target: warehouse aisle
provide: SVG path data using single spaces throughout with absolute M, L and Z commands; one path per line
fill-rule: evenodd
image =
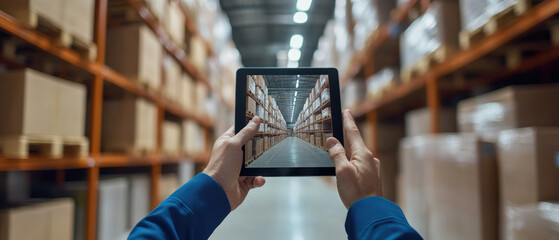
M 334 239 L 347 239 L 344 227 L 347 211 L 340 200 L 334 183 L 328 183 L 325 177 L 268 177 L 266 185 L 259 189 L 252 190 L 239 208 L 232 212 L 216 230 L 210 239 L 217 240 L 225 239 L 232 240 L 240 239 L 245 240 L 260 239 L 275 240 Z
M 263 153 L 263 155 L 251 164 L 248 167 L 334 167 L 327 152 L 297 137 L 288 137 L 267 151 Z

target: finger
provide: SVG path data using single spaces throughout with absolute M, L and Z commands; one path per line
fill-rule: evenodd
M 346 154 L 345 150 L 341 144 L 336 138 L 330 137 L 326 140 L 326 144 L 328 148 L 328 152 L 335 167 L 338 169 L 345 165 L 345 164 L 349 164 L 349 162 L 346 156 Z
M 255 136 L 258 130 L 259 125 L 260 121 L 259 117 L 255 117 L 242 129 L 232 138 L 239 142 L 242 146 L 243 145 Z
M 359 130 L 356 125 L 355 121 L 350 111 L 351 110 L 344 110 L 343 115 L 343 125 L 345 136 L 346 139 L 350 150 L 362 148 L 366 148 L 366 146 L 361 135 Z
M 244 184 L 248 189 L 252 189 L 256 188 L 261 187 L 265 184 L 265 179 L 262 177 L 245 177 L 242 181 Z
M 222 133 L 222 136 L 231 137 L 233 137 L 235 135 L 234 130 L 234 126 L 231 126 L 228 130 L 227 129 L 223 135 Z

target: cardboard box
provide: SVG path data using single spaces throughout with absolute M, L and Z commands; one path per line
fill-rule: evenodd
M 181 151 L 180 137 L 181 133 L 181 128 L 180 124 L 170 121 L 164 121 L 162 128 L 162 147 L 163 153 L 175 156 L 179 155 Z
M 252 161 L 254 159 L 253 150 L 253 142 L 254 141 L 250 140 L 244 145 L 245 159 L 244 157 L 245 163 L 248 162 Z
M 555 127 L 559 126 L 559 108 L 550 106 L 549 104 L 559 102 L 559 85 L 530 85 L 528 86 L 510 86 L 485 94 L 459 102 L 458 107 L 458 125 L 460 132 L 474 132 L 489 140 L 496 140 L 500 131 L 508 129 L 536 126 L 537 127 Z
M 54 199 L 56 200 L 32 201 L 16 207 L 0 210 L 0 240 L 40 239 L 51 240 L 69 240 L 73 239 L 74 223 L 74 203 L 72 199 Z
M 180 102 L 181 94 L 181 71 L 181 67 L 176 60 L 169 56 L 165 56 L 163 63 L 163 70 L 165 82 L 164 83 L 165 97 L 169 100 L 177 102 Z
M 498 140 L 500 191 L 501 211 L 501 216 L 504 220 L 507 209 L 511 207 L 529 204 L 535 204 L 542 201 L 559 201 L 559 170 L 558 166 L 559 160 L 559 128 L 535 128 L 525 128 L 506 130 L 500 132 Z M 507 230 L 503 228 L 501 230 L 503 234 Z
M 415 136 L 429 134 L 431 133 L 431 126 L 430 113 L 428 108 L 420 108 L 406 113 L 405 118 L 405 122 L 406 136 Z M 456 121 L 456 112 L 454 109 L 444 108 L 439 109 L 439 132 L 444 133 L 457 132 Z
M 75 137 L 84 136 L 85 129 L 86 90 L 85 85 L 61 79 L 30 69 L 22 69 L 20 70 L 10 70 L 0 74 L 0 112 L 10 116 L 0 118 L 0 136 L 41 135 L 49 135 Z
M 429 239 L 498 239 L 498 183 L 496 161 L 496 154 L 494 144 L 481 141 L 475 134 L 443 134 L 430 137 L 429 141 L 433 141 L 422 151 L 426 151 L 425 184 L 426 188 L 429 222 Z
M 328 75 L 321 75 L 320 78 L 320 87 L 323 87 L 325 83 L 326 84 L 328 81 Z
M 376 145 L 372 146 L 373 142 L 372 127 L 366 121 L 357 125 L 363 138 L 368 147 L 373 149 L 378 152 L 395 152 L 398 147 L 400 141 L 404 136 L 404 129 L 403 124 L 396 123 L 382 122 L 378 122 L 376 130 Z
M 161 202 L 163 201 L 168 197 L 175 191 L 180 187 L 177 175 L 175 174 L 163 174 L 161 177 L 159 184 L 159 193 L 158 197 L 160 203 Z
M 254 99 L 252 97 L 248 96 L 247 97 L 247 113 L 249 113 L 253 115 L 256 115 L 257 111 L 256 113 L 256 103 Z
M 247 88 L 249 92 L 256 96 L 256 83 L 253 77 L 253 75 L 248 75 L 250 76 L 247 76 L 248 81 L 247 82 L 247 86 L 248 86 Z
M 15 18 L 22 23 L 29 26 L 37 26 L 38 21 L 38 17 L 44 18 L 50 23 L 62 29 L 64 22 L 63 5 L 66 0 L 45 0 L 41 1 L 35 0 L 26 0 L 16 1 L 2 0 L 0 3 L 0 8 L 4 12 L 10 15 Z
M 128 198 L 130 201 L 128 204 L 128 214 L 129 214 L 127 227 L 131 230 L 139 221 L 149 214 L 150 210 L 150 188 L 151 190 L 150 182 L 151 184 L 150 176 L 146 174 L 137 174 L 129 176 L 129 180 L 130 186 L 128 193 Z
M 331 109 L 328 107 L 322 110 L 322 118 L 326 118 L 331 116 Z
M 314 142 L 316 146 L 320 147 L 324 145 L 322 141 L 322 137 L 321 134 L 317 134 L 316 133 Z
M 265 151 L 269 150 L 270 146 L 270 141 L 269 137 L 265 136 L 263 142 L 264 140 L 264 147 L 263 151 L 265 152 Z
M 379 152 L 376 157 L 380 160 L 381 166 L 381 173 L 383 192 L 383 197 L 391 201 L 396 202 L 397 197 L 396 194 L 397 193 L 396 180 L 398 172 L 398 160 L 396 152 Z
M 196 87 L 196 94 L 195 92 L 196 100 L 193 104 L 193 106 L 189 106 L 188 109 L 192 109 L 192 108 L 196 109 L 196 113 L 202 115 L 204 115 L 208 113 L 206 105 L 209 95 L 209 91 L 206 85 L 199 81 L 197 81 L 196 83 L 195 81 Z
M 183 120 L 182 131 L 183 131 L 182 136 L 183 141 L 182 142 L 182 150 L 187 154 L 191 155 L 195 155 L 204 153 L 206 148 L 205 141 L 200 141 L 205 138 L 204 129 L 196 122 L 192 120 Z
M 104 179 L 100 180 L 99 184 L 97 230 L 97 239 L 122 239 L 127 236 L 129 232 L 128 224 L 128 206 L 130 202 L 128 198 L 129 190 L 129 183 L 127 178 L 123 177 L 115 177 L 117 178 Z
M 110 100 L 105 100 L 103 104 L 102 125 L 102 139 L 101 143 L 104 151 L 113 151 L 131 153 L 140 153 L 144 152 L 151 153 L 155 152 L 156 146 L 157 109 L 154 104 L 141 98 L 136 98 L 131 96 L 127 96 L 122 99 Z
M 160 42 L 148 26 L 144 24 L 136 24 L 132 25 L 126 25 L 107 29 L 106 65 L 110 67 L 128 78 L 133 79 L 145 84 L 154 89 L 159 89 L 161 82 L 161 67 L 163 55 L 163 50 Z
M 182 48 L 185 46 L 185 23 L 186 25 L 185 17 L 181 10 L 178 2 L 171 1 L 168 6 L 167 10 L 167 14 L 164 19 L 165 26 L 170 36 L 170 38 L 174 41 L 176 45 Z
M 87 44 L 93 43 L 94 12 L 95 10 L 95 0 L 63 0 L 63 29 L 68 32 L 72 36 Z M 37 2 L 42 2 L 40 1 L 34 1 Z
M 179 100 L 181 104 L 184 109 L 192 109 L 194 105 L 195 107 L 197 102 L 196 95 L 195 83 L 194 81 L 189 75 L 183 72 L 181 75 L 180 84 L 180 91 Z
M 189 47 L 190 53 L 190 59 L 199 72 L 204 75 L 207 71 L 207 50 L 204 41 L 201 36 L 193 36 L 190 40 L 190 49 Z
M 321 94 L 321 104 L 325 104 L 326 102 L 330 100 L 330 95 L 329 88 L 325 88 L 323 92 Z
M 156 18 L 158 19 L 160 23 L 164 22 L 165 20 L 167 10 L 168 6 L 168 1 L 154 0 L 145 0 L 148 7 Z
M 254 140 L 255 144 L 254 148 L 255 150 L 255 156 L 257 156 L 261 154 L 262 152 L 263 154 L 263 138 L 259 138 L 259 139 Z

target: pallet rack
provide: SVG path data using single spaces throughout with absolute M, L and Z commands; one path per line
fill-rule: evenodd
M 267 96 L 263 86 L 259 85 L 257 79 L 252 75 L 249 76 L 255 83 L 255 92 L 262 91 L 265 102 L 263 102 L 249 90 L 250 79 L 247 83 L 246 94 L 247 94 L 246 103 L 247 108 L 246 115 L 247 121 L 250 121 L 254 116 L 258 116 L 258 107 L 261 106 L 263 110 L 264 117 L 260 116 L 260 125 L 263 131 L 259 130 L 253 141 L 263 139 L 262 153 L 258 154 L 252 154 L 253 158 L 247 160 L 246 164 L 248 165 L 266 151 L 285 138 L 288 133 L 285 120 L 273 97 Z M 248 104 L 249 99 L 255 100 L 255 113 L 249 113 Z M 257 144 L 253 142 L 252 144 Z
M 552 43 L 545 51 L 541 51 L 533 55 L 523 58 L 520 63 L 513 66 L 504 66 L 481 74 L 459 86 L 448 87 L 452 82 L 452 75 L 461 73 L 466 69 L 487 56 L 510 44 L 513 40 L 525 35 L 530 34 L 530 30 L 543 25 L 552 23 L 551 18 L 559 14 L 559 1 L 545 0 L 494 33 L 484 37 L 476 43 L 456 53 L 443 62 L 432 66 L 422 75 L 414 76 L 411 80 L 388 91 L 382 97 L 366 100 L 351 109 L 352 113 L 357 117 L 365 117 L 372 130 L 366 133 L 371 140 L 369 144 L 372 150 L 378 140 L 376 135 L 379 118 L 387 114 L 402 113 L 406 107 L 403 100 L 419 92 L 425 94 L 425 101 L 430 113 L 430 132 L 439 133 L 439 113 L 442 101 L 453 94 L 449 93 L 465 92 L 511 76 L 541 68 L 549 74 L 550 70 L 549 63 L 559 59 L 559 49 L 553 39 L 549 39 Z M 354 67 L 348 70 L 342 77 L 342 87 L 363 71 L 366 78 L 381 69 L 374 65 L 374 55 L 387 41 L 392 40 L 390 33 L 395 26 L 401 26 L 410 9 L 415 5 L 421 3 L 422 13 L 428 8 L 429 1 L 410 0 L 407 4 L 398 9 L 391 23 L 381 26 L 371 35 L 370 40 L 363 50 L 356 53 L 352 62 Z M 379 114 L 380 108 L 391 109 Z M 556 34 L 552 32 L 551 37 Z
M 294 129 L 294 135 L 322 149 L 327 151 L 325 144 L 326 137 L 332 136 L 332 122 L 331 113 L 327 116 L 322 116 L 323 110 L 329 109 L 331 105 L 330 98 L 323 102 L 321 100 L 322 93 L 325 91 L 329 91 L 329 81 L 327 80 L 321 85 L 320 79 L 318 79 L 316 84 L 320 86 L 319 90 L 313 97 L 309 96 L 307 99 L 307 106 L 302 110 L 297 119 Z M 317 101 L 320 103 L 316 108 L 312 105 Z M 315 143 L 317 138 L 320 139 L 320 144 Z M 316 125 L 320 125 L 320 129 L 316 129 Z M 320 120 L 319 118 L 315 116 L 320 116 Z M 306 112 L 310 112 L 307 115 Z
M 90 124 L 88 130 L 90 141 L 90 156 L 83 158 L 75 158 L 47 159 L 43 157 L 31 157 L 27 159 L 8 159 L 0 156 L 0 171 L 26 171 L 57 170 L 57 179 L 64 181 L 64 169 L 86 169 L 87 193 L 85 239 L 90 240 L 96 239 L 97 207 L 99 176 L 100 168 L 115 167 L 149 166 L 151 178 L 151 207 L 155 208 L 158 203 L 159 182 L 161 177 L 162 165 L 183 162 L 187 159 L 196 163 L 205 164 L 209 160 L 210 142 L 210 132 L 213 124 L 208 117 L 198 115 L 171 102 L 162 93 L 149 91 L 138 83 L 127 78 L 105 65 L 106 34 L 107 28 L 107 0 L 95 0 L 94 37 L 94 42 L 97 46 L 97 56 L 94 60 L 90 60 L 71 49 L 59 45 L 52 39 L 34 29 L 26 27 L 9 15 L 0 10 L 0 29 L 7 34 L 17 38 L 43 52 L 67 63 L 92 75 L 92 79 L 88 88 L 90 106 L 87 110 Z M 158 111 L 157 132 L 157 149 L 154 155 L 137 157 L 124 154 L 111 154 L 101 152 L 101 116 L 103 100 L 103 90 L 106 83 L 112 84 L 125 91 L 153 102 L 157 107 Z M 165 113 L 171 114 L 183 119 L 192 119 L 199 123 L 204 129 L 204 136 L 205 148 L 204 153 L 194 156 L 185 156 L 173 158 L 162 156 L 161 151 L 161 129 Z M 202 82 L 211 90 L 211 85 L 206 77 L 196 69 L 192 63 L 188 61 L 186 52 L 174 44 L 168 34 L 143 2 L 136 0 L 126 0 L 130 7 L 136 10 L 141 19 L 159 38 L 162 48 L 180 64 L 184 71 L 197 81 Z M 199 35 L 194 22 L 181 5 L 181 10 L 185 15 L 185 25 L 188 32 L 193 35 Z M 11 61 L 2 56 L 2 61 L 6 66 L 15 67 L 24 67 L 24 65 Z M 218 94 L 221 100 L 231 109 L 235 108 L 230 103 L 226 101 Z M 214 52 L 206 40 L 205 45 L 210 55 Z

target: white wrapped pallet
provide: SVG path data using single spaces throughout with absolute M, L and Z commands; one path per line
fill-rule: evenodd
M 143 24 L 134 24 L 107 29 L 106 62 L 107 65 L 128 78 L 138 81 L 154 89 L 159 89 L 161 82 L 161 67 L 163 55 L 163 50 L 159 41 L 149 27 Z
M 94 14 L 95 10 L 95 0 L 63 0 L 63 20 L 64 24 L 63 26 L 64 30 L 68 32 L 72 36 L 76 38 L 86 44 L 93 43 Z M 31 1 L 34 2 L 42 2 L 40 1 Z
M 156 138 L 157 110 L 156 106 L 152 103 L 144 99 L 128 96 L 122 99 L 104 101 L 103 108 L 102 141 L 102 148 L 106 151 L 112 151 L 132 153 L 136 154 L 141 153 L 154 153 L 156 146 Z
M 108 179 L 103 179 L 99 181 L 98 206 L 97 229 L 97 239 L 125 239 L 129 232 L 128 225 L 128 207 L 129 203 L 128 194 L 129 184 L 128 179 L 121 177 Z
M 127 227 L 130 230 L 142 219 L 149 214 L 150 210 L 150 185 L 151 181 L 149 176 L 146 174 L 137 174 L 129 177 L 130 186 L 129 187 L 128 197 L 129 201 L 128 206 L 129 207 L 128 214 L 129 214 Z

